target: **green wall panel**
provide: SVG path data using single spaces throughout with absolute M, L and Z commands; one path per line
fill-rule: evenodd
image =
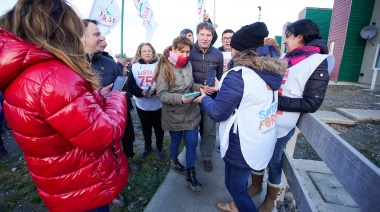
M 282 40 L 282 36 L 275 36 L 275 40 L 276 40 L 280 47 L 281 49 Z
M 332 9 L 312 8 L 306 8 L 306 12 L 305 19 L 310 19 L 314 21 L 318 26 L 320 30 L 320 34 L 321 34 L 323 40 L 328 41 L 329 34 L 330 30 L 330 26 L 332 14 Z
M 339 72 L 338 81 L 358 82 L 364 52 L 365 50 L 366 40 L 360 37 L 360 32 L 362 28 L 370 24 L 371 19 L 374 7 L 375 0 L 352 0 L 352 2 L 348 25 L 347 32 L 343 54 Z

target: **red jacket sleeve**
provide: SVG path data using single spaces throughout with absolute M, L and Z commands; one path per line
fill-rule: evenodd
M 126 124 L 126 99 L 123 93 L 114 91 L 108 94 L 107 98 L 103 101 L 99 92 L 92 89 L 89 83 L 70 69 L 66 71 L 58 71 L 53 73 L 46 79 L 41 87 L 41 101 L 40 113 L 44 118 L 60 136 L 62 136 L 68 140 L 74 145 L 82 149 L 87 152 L 96 152 L 108 148 L 121 140 Z

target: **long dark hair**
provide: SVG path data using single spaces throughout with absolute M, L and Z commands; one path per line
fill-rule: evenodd
M 302 35 L 305 43 L 306 44 L 315 39 L 320 39 L 322 38 L 319 31 L 319 28 L 315 22 L 311 20 L 307 19 L 301 19 L 303 20 L 299 20 L 287 26 L 285 33 L 286 36 L 288 37 L 290 33 L 294 35 L 295 36 Z

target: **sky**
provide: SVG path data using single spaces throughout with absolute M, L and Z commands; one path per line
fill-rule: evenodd
M 333 8 L 334 0 L 233 0 L 206 0 L 206 11 L 209 15 L 212 21 L 217 24 L 216 31 L 218 35 L 218 39 L 213 46 L 217 47 L 221 46 L 221 42 L 222 32 L 226 29 L 239 30 L 242 26 L 250 24 L 258 21 L 259 15 L 259 11 L 258 6 L 262 7 L 260 21 L 265 22 L 269 31 L 269 37 L 273 37 L 276 35 L 282 35 L 282 30 L 285 23 L 297 21 L 300 12 L 307 7 L 328 8 Z M 152 8 L 158 27 L 153 36 L 151 42 L 157 53 L 161 53 L 168 46 L 170 46 L 174 38 L 178 36 L 180 31 L 186 27 L 194 31 L 198 22 L 198 16 L 197 12 L 198 0 L 148 0 Z M 110 34 L 105 37 L 108 44 L 106 50 L 113 56 L 121 51 L 121 29 L 122 27 L 124 35 L 123 44 L 123 52 L 127 54 L 127 57 L 133 57 L 139 44 L 146 41 L 146 32 L 143 26 L 143 20 L 137 16 L 137 12 L 132 0 L 124 0 L 124 26 L 121 27 L 121 21 L 112 29 Z M 88 18 L 94 0 L 67 0 L 74 8 L 78 13 L 81 18 Z M 17 0 L 0 0 L 0 16 L 13 7 Z M 121 9 L 122 4 L 122 0 L 115 0 Z

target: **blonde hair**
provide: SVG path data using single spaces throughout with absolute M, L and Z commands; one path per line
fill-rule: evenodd
M 135 55 L 133 59 L 132 64 L 136 63 L 140 60 L 138 59 L 142 59 L 141 54 L 141 50 L 143 46 L 149 46 L 152 50 L 153 57 L 152 60 L 156 59 L 158 57 L 156 53 L 156 51 L 152 45 L 151 43 L 147 42 L 143 43 L 141 43 L 138 47 L 136 51 Z
M 173 41 L 172 46 L 167 47 L 164 51 L 158 62 L 153 79 L 153 81 L 156 81 L 156 79 L 161 72 L 162 72 L 164 80 L 167 82 L 171 85 L 173 85 L 175 80 L 175 77 L 172 66 L 170 62 L 167 58 L 165 54 L 173 49 L 181 50 L 182 49 L 186 46 L 190 46 L 190 51 L 193 47 L 193 44 L 187 37 L 183 36 L 177 36 Z
M 84 34 L 84 27 L 81 20 L 73 9 L 63 0 L 19 0 L 14 7 L 0 18 L 0 27 L 5 29 L 16 35 L 26 41 L 33 43 L 41 48 L 50 52 L 80 75 L 95 88 L 99 87 L 100 82 L 99 77 L 92 69 L 85 55 L 84 48 L 81 38 Z

